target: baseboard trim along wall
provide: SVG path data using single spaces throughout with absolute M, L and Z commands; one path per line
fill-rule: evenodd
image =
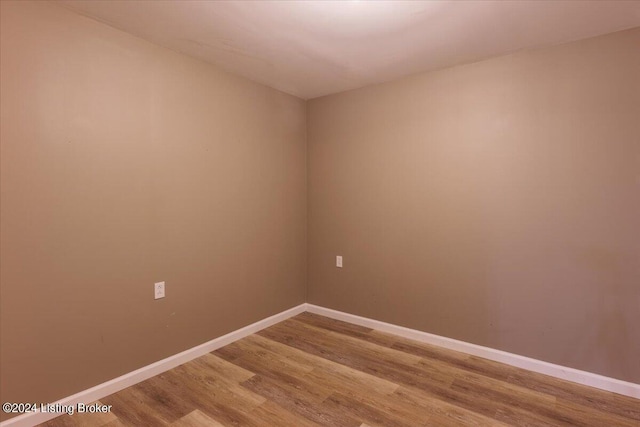
M 640 399 L 640 385 L 572 368 L 566 367 L 535 359 L 491 348 L 465 342 L 379 321 L 311 304 L 306 304 L 306 311 L 327 317 L 374 329 L 417 341 L 465 353 L 543 374 L 580 384 Z
M 80 403 L 90 403 L 112 394 L 183 364 L 275 324 L 306 311 L 306 305 L 304 303 L 264 319 L 192 348 L 156 362 L 96 386 L 60 400 L 51 405 L 76 405 Z M 50 420 L 60 415 L 59 413 L 52 413 L 32 412 L 15 417 L 0 423 L 0 427 L 30 427 Z
M 403 337 L 480 357 L 580 384 L 640 399 L 640 385 L 546 362 L 486 347 L 428 333 L 311 304 L 304 303 L 212 340 L 119 377 L 55 402 L 53 405 L 76 405 L 80 403 L 90 403 L 185 363 L 284 320 L 306 311 L 339 320 L 397 335 Z M 35 412 L 18 416 L 0 423 L 0 427 L 31 427 L 54 418 L 61 414 Z

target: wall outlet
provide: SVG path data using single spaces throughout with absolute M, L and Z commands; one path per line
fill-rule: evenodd
M 343 257 L 341 256 L 336 256 L 336 267 L 342 268 L 343 266 Z
M 157 299 L 164 298 L 165 296 L 165 282 L 158 282 L 154 284 L 154 298 Z

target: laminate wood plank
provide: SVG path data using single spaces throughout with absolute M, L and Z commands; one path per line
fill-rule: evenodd
M 468 395 L 479 395 L 494 401 L 505 405 L 510 408 L 524 410 L 541 416 L 550 422 L 560 425 L 577 425 L 571 417 L 564 413 L 559 412 L 555 410 L 555 402 L 538 401 L 534 398 L 529 400 L 526 393 L 520 395 L 501 389 L 494 389 L 483 385 L 478 382 L 473 382 L 461 380 L 455 380 L 452 386 L 452 390 L 458 391 Z
M 556 398 L 530 389 L 473 373 L 445 363 L 440 360 L 425 359 L 419 361 L 419 365 L 427 365 L 432 367 L 447 366 L 454 380 L 450 387 L 451 391 L 459 391 L 467 395 L 475 395 L 479 399 L 489 399 L 494 406 L 498 403 L 544 416 L 546 421 L 563 420 L 562 415 L 555 410 Z
M 421 359 L 417 357 L 408 358 L 400 356 L 398 350 L 393 350 L 370 343 L 356 344 L 342 341 L 329 333 L 319 331 L 315 328 L 295 321 L 287 321 L 263 330 L 257 334 L 291 346 L 315 355 L 388 380 L 395 383 L 402 383 L 416 385 L 423 383 L 438 383 L 448 386 L 453 379 L 445 375 L 436 374 L 432 372 L 421 368 L 414 365 Z
M 215 354 L 230 361 L 235 364 L 265 377 L 271 378 L 292 389 L 297 390 L 299 394 L 303 395 L 308 399 L 316 403 L 320 403 L 330 395 L 332 391 L 320 385 L 304 380 L 304 374 L 306 370 L 297 374 L 294 373 L 288 374 L 277 366 L 271 365 L 272 357 L 261 357 L 261 355 L 252 351 L 244 351 L 238 346 L 229 345 L 222 349 L 216 351 Z
M 175 371 L 181 374 L 181 378 L 187 378 L 198 384 L 201 390 L 205 390 L 209 395 L 215 397 L 215 400 L 230 406 L 238 405 L 246 408 L 258 406 L 264 402 L 264 398 L 253 393 L 248 392 L 236 382 L 229 382 L 217 372 L 209 370 L 203 369 L 195 364 L 188 363 L 175 368 Z
M 431 377 L 422 370 L 413 368 L 402 363 L 395 363 L 390 360 L 381 361 L 367 353 L 368 349 L 367 345 L 359 346 L 340 346 L 333 342 L 330 335 L 317 332 L 313 327 L 307 326 L 300 327 L 298 322 L 293 320 L 283 322 L 262 331 L 258 334 L 317 355 L 375 375 L 393 382 L 408 386 L 417 388 L 429 393 L 434 397 L 446 400 L 465 409 L 483 414 L 488 417 L 492 417 L 498 409 L 505 409 L 505 414 L 518 416 L 507 421 L 518 421 L 517 425 L 553 425 L 552 421 L 542 416 L 517 409 L 508 410 L 507 405 L 487 399 L 480 395 L 471 396 L 449 389 L 447 384 L 442 384 L 437 378 Z M 383 352 L 377 349 L 374 354 L 378 355 Z M 398 351 L 386 349 L 393 354 Z M 449 382 L 454 380 L 450 377 Z
M 631 419 L 614 414 L 600 411 L 596 408 L 592 408 L 561 399 L 557 399 L 554 409 L 554 417 L 561 417 L 570 419 L 572 425 L 577 426 L 602 425 L 602 426 L 609 425 L 620 427 L 640 427 L 640 422 L 636 420 Z
M 406 404 L 427 412 L 432 415 L 430 419 L 434 425 L 451 426 L 504 426 L 508 425 L 494 419 L 470 410 L 465 409 L 443 400 L 434 397 L 417 389 L 402 386 L 393 393 L 392 397 L 396 397 Z
M 169 425 L 172 427 L 225 427 L 224 425 L 211 418 L 202 412 L 198 410 L 194 410 L 171 424 Z
M 288 411 L 274 402 L 267 400 L 265 403 L 253 409 L 248 415 L 266 427 L 278 426 L 279 427 L 318 427 L 320 425 L 308 419 Z
M 208 353 L 192 361 L 194 363 L 204 368 L 216 373 L 216 375 L 222 379 L 226 379 L 232 383 L 240 383 L 252 377 L 255 373 L 242 368 L 236 365 L 216 356 L 212 353 Z
M 319 331 L 315 328 L 307 325 L 301 325 L 295 321 L 287 321 L 257 333 L 260 335 L 315 355 L 385 379 L 396 384 L 401 383 L 406 385 L 417 386 L 422 383 L 448 385 L 454 380 L 448 373 L 441 373 L 429 366 L 416 366 L 422 361 L 422 357 L 405 358 L 398 356 L 400 352 L 367 342 L 360 345 L 336 339 L 331 333 Z M 441 380 L 441 376 L 446 378 Z
M 238 358 L 244 358 L 253 360 L 257 362 L 262 366 L 268 366 L 271 371 L 280 372 L 285 372 L 290 376 L 300 376 L 312 370 L 314 366 L 310 366 L 289 358 L 284 358 L 279 354 L 251 340 L 244 340 L 244 339 L 228 345 L 211 353 L 231 363 Z M 251 372 L 259 372 L 251 370 Z M 247 370 L 250 368 L 243 368 Z
M 391 393 L 397 389 L 399 385 L 373 375 L 328 360 L 275 341 L 256 335 L 250 337 L 250 342 L 277 353 L 290 360 L 293 360 L 312 369 L 303 376 L 308 377 L 332 390 L 342 385 L 351 388 L 356 388 L 360 393 L 363 390 L 374 390 L 378 393 L 387 394 Z
M 292 363 L 296 365 L 299 373 L 303 374 L 309 372 L 318 367 L 318 365 L 333 365 L 331 362 L 325 359 L 316 357 L 300 351 L 291 347 L 254 334 L 244 339 L 244 341 L 269 352 L 277 354 L 281 358 L 285 359 L 286 363 Z
M 334 331 L 346 335 L 350 335 L 358 337 L 368 334 L 374 331 L 374 329 L 367 327 L 335 319 L 309 312 L 303 312 L 293 317 L 293 319 L 311 324 L 312 325 L 324 327 L 328 330 Z
M 421 357 L 393 349 L 389 347 L 350 336 L 305 323 L 293 318 L 281 323 L 282 326 L 298 331 L 306 336 L 312 334 L 323 339 L 326 342 L 330 342 L 346 349 L 366 349 L 368 354 L 383 361 L 390 361 L 407 365 L 411 365 L 416 363 L 421 360 Z
M 416 388 L 430 396 L 437 399 L 449 402 L 451 404 L 459 407 L 514 426 L 551 426 L 556 425 L 555 421 L 546 417 L 541 414 L 524 410 L 520 408 L 511 406 L 510 404 L 494 400 L 479 392 L 475 389 L 462 391 L 458 389 L 444 388 L 436 385 L 426 384 L 419 384 Z M 496 416 L 499 412 L 502 416 Z
M 168 392 L 181 396 L 180 398 L 193 405 L 205 414 L 226 426 L 250 426 L 252 427 L 260 425 L 245 414 L 256 406 L 258 406 L 245 401 L 231 393 L 223 387 L 208 387 L 204 384 L 181 371 L 177 369 L 166 372 L 155 377 L 153 379 L 158 381 L 159 386 L 165 387 Z
M 512 384 L 520 385 L 539 392 L 544 393 L 585 406 L 595 408 L 601 411 L 640 421 L 640 407 L 637 400 L 605 391 L 565 381 L 552 377 L 535 373 L 519 368 L 472 356 L 469 360 L 469 364 L 476 367 L 481 366 L 478 372 L 490 377 L 501 379 Z
M 458 383 L 468 384 L 481 390 L 488 390 L 486 389 L 497 390 L 508 395 L 510 399 L 525 400 L 529 402 L 533 402 L 541 406 L 553 407 L 558 399 L 554 396 L 546 394 L 517 385 L 476 374 L 467 371 L 456 369 L 455 379 L 452 385 Z M 430 363 L 443 363 L 438 361 L 434 361 Z M 424 360 L 419 363 L 428 363 Z
M 63 415 L 42 425 L 49 427 L 84 426 L 90 427 L 157 426 L 189 427 L 193 425 L 267 427 L 277 426 L 306 427 L 330 426 L 363 427 L 396 426 L 564 426 L 640 427 L 640 400 L 571 383 L 495 362 L 313 314 L 304 313 L 100 400 L 113 406 L 111 414 Z
M 150 379 L 136 385 L 134 387 L 149 397 L 148 405 L 164 415 L 163 419 L 176 419 L 180 418 L 196 409 L 193 405 L 187 403 L 178 396 L 167 392 L 164 388 L 158 386 L 157 383 Z
M 608 420 L 608 422 L 614 422 L 616 426 L 627 427 L 638 426 L 637 422 L 611 414 L 607 414 L 595 409 L 553 397 L 553 401 L 543 398 L 541 393 L 533 391 L 529 392 L 517 392 L 511 387 L 500 387 L 496 382 L 479 380 L 471 381 L 456 379 L 452 385 L 452 389 L 468 393 L 477 392 L 493 400 L 507 404 L 511 407 L 522 409 L 542 415 L 561 424 L 577 426 L 584 425 L 591 423 L 601 424 Z
M 319 404 L 309 399 L 304 395 L 289 387 L 285 386 L 270 378 L 257 375 L 241 384 L 254 392 L 255 392 L 274 402 L 287 410 L 323 426 L 333 427 L 338 426 L 357 426 L 361 423 L 342 412 L 329 410 L 323 404 Z
M 484 396 L 489 397 L 494 400 L 506 403 L 513 407 L 525 409 L 529 411 L 544 415 L 548 418 L 573 425 L 582 425 L 585 419 L 599 423 L 609 420 L 621 426 L 630 426 L 638 424 L 615 414 L 606 414 L 596 409 L 567 401 L 563 401 L 561 410 L 557 404 L 558 398 L 552 395 L 547 394 L 521 386 L 468 372 L 460 369 L 452 385 L 452 389 L 467 391 L 473 389 L 482 392 Z M 419 363 L 440 364 L 440 361 L 433 361 L 425 359 Z
M 363 388 L 349 387 L 347 382 L 340 379 L 333 379 L 316 375 L 313 380 L 320 381 L 344 395 L 375 408 L 383 408 L 389 413 L 398 415 L 402 414 L 403 418 L 411 421 L 412 425 L 419 425 L 424 419 L 428 418 L 431 425 L 502 425 L 495 420 L 446 403 L 426 394 L 419 394 L 418 390 L 413 389 L 413 400 L 403 393 L 384 394 L 373 388 L 367 388 L 367 392 L 363 394 Z M 311 372 L 306 376 L 309 376 L 315 372 Z M 552 403 L 556 399 L 550 398 Z M 446 418 L 439 415 L 447 415 Z
M 556 410 L 556 397 L 524 387 L 481 375 L 475 374 L 457 367 L 449 367 L 455 379 L 451 387 L 454 390 L 461 390 L 468 393 L 472 390 L 482 392 L 483 396 L 499 402 L 506 403 L 515 408 L 519 408 L 544 415 L 548 418 L 562 422 L 579 425 L 580 419 L 572 418 L 563 412 Z M 592 411 L 592 419 L 599 419 L 602 415 L 587 407 L 576 407 L 575 412 Z M 445 364 L 440 360 L 425 359 L 418 363 L 433 366 Z M 624 420 L 619 419 L 620 425 L 624 425 Z M 616 416 L 612 415 L 611 420 L 617 420 Z
M 428 421 L 428 416 L 424 414 L 409 413 L 405 411 L 400 410 L 392 405 L 380 405 L 374 406 L 357 399 L 338 393 L 333 393 L 325 402 L 325 407 L 335 410 L 339 410 L 350 415 L 355 419 L 363 421 L 373 426 L 386 426 L 405 427 L 426 426 Z
M 511 407 L 507 405 L 503 405 L 498 407 L 492 416 L 493 418 L 511 426 L 534 427 L 544 426 L 545 427 L 569 427 L 571 424 L 562 423 L 552 420 L 538 414 L 531 413 L 531 416 L 523 416 L 523 411 Z
M 636 420 L 640 423 L 640 405 L 637 400 L 634 401 L 624 396 L 619 400 L 613 397 L 613 393 L 595 389 L 577 384 L 570 383 L 553 378 L 541 375 L 540 377 L 528 378 L 532 374 L 523 370 L 523 372 L 510 376 L 508 381 L 514 384 L 519 384 L 530 388 L 534 390 L 556 396 L 558 398 L 584 406 L 596 409 L 600 411 Z
M 565 381 L 552 377 L 536 373 L 508 365 L 427 344 L 401 337 L 397 337 L 396 341 L 392 346 L 392 348 L 423 357 L 429 360 L 438 360 L 467 371 L 529 389 L 558 398 L 562 398 L 587 407 L 594 407 L 605 412 L 640 421 L 640 408 L 638 400 L 624 396 Z M 371 331 L 372 335 L 389 335 L 378 331 Z
M 349 328 L 347 323 L 331 319 L 323 320 L 322 316 L 313 315 L 309 316 L 305 314 L 293 318 L 309 324 L 319 326 L 328 329 L 335 328 L 339 331 L 346 331 L 351 337 L 361 337 L 366 334 L 372 335 L 376 338 L 366 338 L 365 340 L 380 345 L 404 351 L 412 346 L 416 346 L 419 351 L 409 351 L 409 353 L 424 357 L 418 364 L 424 369 L 429 371 L 432 375 L 443 374 L 451 378 L 465 375 L 467 380 L 474 380 L 478 381 L 487 377 L 475 376 L 469 376 L 469 371 L 462 369 L 467 366 L 459 363 L 470 359 L 470 355 L 432 346 L 373 330 L 367 331 L 367 327 L 354 331 Z M 511 401 L 516 401 L 514 396 L 525 397 L 529 400 L 540 400 L 540 404 L 553 412 L 553 406 L 555 402 L 555 397 L 539 393 L 503 382 L 496 381 L 492 385 L 508 389 Z
M 293 317 L 293 319 L 314 326 L 319 327 L 348 336 L 364 340 L 375 340 L 375 336 L 372 336 L 373 329 L 366 327 L 349 323 L 307 312 L 305 312 Z
M 150 426 L 155 425 L 165 425 L 175 420 L 171 419 L 164 419 L 159 411 L 157 411 L 154 407 L 147 404 L 140 394 L 130 387 L 115 394 L 105 397 L 101 401 L 108 405 L 112 405 L 112 411 L 120 421 L 126 425 L 137 426 L 146 425 Z
M 41 427 L 77 427 L 80 425 L 74 421 L 73 416 L 66 415 L 62 415 L 42 424 L 41 423 Z M 97 426 L 99 424 L 93 424 Z
M 454 358 L 467 359 L 471 356 L 461 352 L 457 352 L 439 347 L 421 343 L 421 342 L 408 339 L 395 335 L 373 329 L 351 324 L 347 322 L 329 318 L 312 313 L 306 312 L 292 318 L 310 325 L 323 328 L 329 331 L 338 332 L 342 334 L 368 341 L 386 347 L 400 350 L 406 353 L 413 354 L 423 357 L 427 355 L 427 351 L 431 351 L 430 358 L 442 357 L 445 361 Z M 424 346 L 421 352 L 414 353 L 401 348 L 402 344 Z
M 416 426 L 425 424 L 429 425 L 433 425 L 432 416 L 435 412 L 433 406 L 419 406 L 395 393 L 389 394 L 384 394 L 380 393 L 374 389 L 368 389 L 368 393 L 363 393 L 362 389 L 358 390 L 351 388 L 345 388 L 341 381 L 336 381 L 335 386 L 336 392 L 333 397 L 340 396 L 347 397 L 351 400 L 363 405 L 368 408 L 375 408 L 390 417 L 398 417 Z M 379 419 L 370 417 L 365 419 L 375 424 L 379 424 Z M 429 398 L 425 394 L 419 398 L 423 401 Z M 393 425 L 398 424 L 397 420 Z
M 449 404 L 426 394 L 418 394 L 418 390 L 413 389 L 412 399 L 405 394 L 396 391 L 404 388 L 398 385 L 394 393 L 387 394 L 373 388 L 364 388 L 351 385 L 339 378 L 330 378 L 317 375 L 313 379 L 322 382 L 328 386 L 332 386 L 338 393 L 344 395 L 375 408 L 385 408 L 388 413 L 401 414 L 415 425 L 419 425 L 421 421 L 428 416 L 431 425 L 445 425 L 452 424 L 452 418 L 448 416 L 448 423 L 442 422 L 443 417 L 437 416 L 433 418 L 434 414 L 454 414 L 457 418 L 457 425 L 500 425 L 497 421 Z M 461 424 L 461 420 L 467 422 Z M 306 375 L 311 376 L 314 372 Z
M 305 375 L 304 379 L 308 381 L 319 385 L 333 392 L 338 392 L 347 396 L 353 397 L 357 397 L 363 394 L 363 390 L 367 390 L 367 395 L 374 396 L 381 398 L 390 394 L 381 393 L 381 391 L 371 387 L 363 387 L 355 381 L 351 381 L 351 378 L 344 376 L 335 376 L 320 369 L 311 372 Z M 397 384 L 394 390 L 399 387 Z

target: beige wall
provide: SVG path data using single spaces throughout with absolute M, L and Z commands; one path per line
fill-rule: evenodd
M 1 19 L 1 252 L 1 401 L 52 402 L 304 302 L 306 281 L 306 158 L 304 101 L 248 81 L 44 2 L 2 2 Z M 166 280 L 167 298 L 153 301 L 153 282 Z
M 53 401 L 201 343 L 304 301 L 308 281 L 308 302 L 640 383 L 640 132 L 640 29 L 547 49 L 503 57 L 309 101 L 305 124 L 305 102 L 250 82 L 44 2 L 1 2 L 1 301 L 0 392 L 3 401 Z M 152 282 L 167 281 L 167 298 L 153 301 Z M 345 267 L 335 268 L 335 255 L 343 255 Z
M 640 382 L 640 120 L 640 28 L 628 31 L 533 52 L 526 52 L 426 74 L 310 101 L 308 105 L 308 173 L 309 191 L 308 302 L 633 382 Z M 344 255 L 344 269 L 335 268 L 335 255 Z

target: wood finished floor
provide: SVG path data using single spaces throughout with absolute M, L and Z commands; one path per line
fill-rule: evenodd
M 61 426 L 230 426 L 468 426 L 640 426 L 640 400 L 563 381 L 484 359 L 424 344 L 392 335 L 308 313 L 303 313 L 176 368 L 105 398 L 100 402 L 114 406 L 110 414 L 61 416 L 42 425 L 50 427 Z

